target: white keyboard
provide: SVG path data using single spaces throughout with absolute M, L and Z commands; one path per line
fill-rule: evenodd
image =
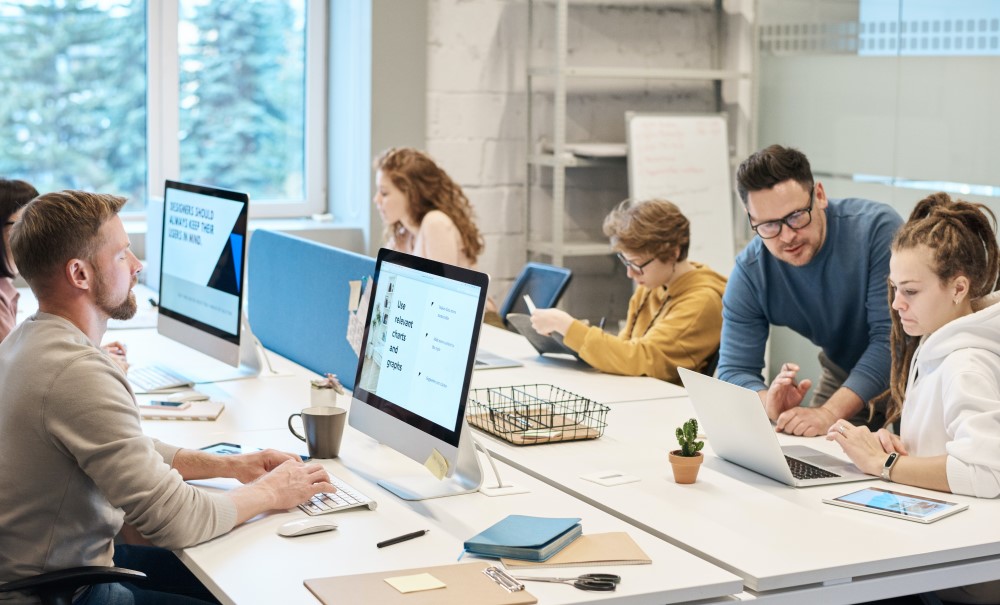
M 152 393 L 186 387 L 194 387 L 192 382 L 163 368 L 155 366 L 131 367 L 127 374 L 129 381 L 133 386 L 133 391 L 139 393 Z
M 377 502 L 367 496 L 338 477 L 330 475 L 330 481 L 338 490 L 334 493 L 324 493 L 318 494 L 306 502 L 297 506 L 309 515 L 320 515 L 357 507 L 366 506 L 373 511 L 377 506 Z

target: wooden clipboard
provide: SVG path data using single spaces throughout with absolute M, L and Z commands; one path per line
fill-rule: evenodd
M 472 603 L 479 605 L 528 605 L 537 603 L 537 598 L 526 590 L 508 592 L 482 571 L 492 564 L 484 562 L 469 563 L 386 571 L 364 574 L 308 579 L 304 580 L 305 586 L 325 605 L 369 602 L 384 605 L 400 604 L 413 605 L 465 605 Z M 402 594 L 383 580 L 387 578 L 412 575 L 427 572 L 445 584 L 445 588 Z

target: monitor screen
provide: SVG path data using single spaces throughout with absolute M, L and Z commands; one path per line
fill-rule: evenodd
M 451 476 L 459 465 L 457 459 L 465 426 L 464 415 L 489 280 L 486 274 L 384 249 L 379 252 L 374 278 L 373 295 L 370 300 L 350 417 L 350 424 L 422 464 L 435 452 L 447 460 L 447 475 Z
M 205 186 L 167 181 L 164 198 L 161 251 L 161 262 L 158 329 L 161 333 L 234 366 L 238 365 L 243 297 L 243 274 L 247 231 L 248 195 Z

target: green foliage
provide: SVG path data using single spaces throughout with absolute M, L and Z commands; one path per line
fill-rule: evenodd
M 680 427 L 677 428 L 675 433 L 680 447 L 680 455 L 686 457 L 694 457 L 704 446 L 704 441 L 696 441 L 698 433 L 698 424 L 696 418 L 691 418 Z
M 40 191 L 80 188 L 110 192 L 144 200 L 146 195 L 146 102 L 145 3 L 133 0 L 115 0 L 103 8 L 91 0 L 53 0 L 28 3 L 3 0 L 0 5 L 4 15 L 0 23 L 0 107 L 0 174 L 9 178 L 29 179 Z
M 160 0 L 0 0 L 0 165 L 0 176 L 30 180 L 40 192 L 76 188 L 120 194 L 143 205 L 147 196 L 147 108 L 163 101 L 147 95 L 147 63 L 146 6 Z M 179 132 L 163 134 L 180 138 L 180 179 L 250 192 L 252 199 L 299 199 L 303 196 L 304 152 L 305 59 L 302 0 L 215 0 L 179 2 Z M 148 183 L 152 195 L 162 195 L 162 183 Z

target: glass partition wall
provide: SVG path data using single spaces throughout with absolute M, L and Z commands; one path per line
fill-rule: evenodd
M 966 200 L 985 203 L 1000 215 L 1000 57 L 1000 2 L 987 0 L 758 0 L 759 58 L 758 147 L 776 143 L 797 147 L 809 156 L 816 178 L 823 182 L 829 197 L 862 197 L 891 204 L 905 219 L 916 202 L 931 192 L 943 191 Z M 813 346 L 785 329 L 772 332 L 771 368 L 791 359 L 803 365 L 803 377 L 820 377 Z

